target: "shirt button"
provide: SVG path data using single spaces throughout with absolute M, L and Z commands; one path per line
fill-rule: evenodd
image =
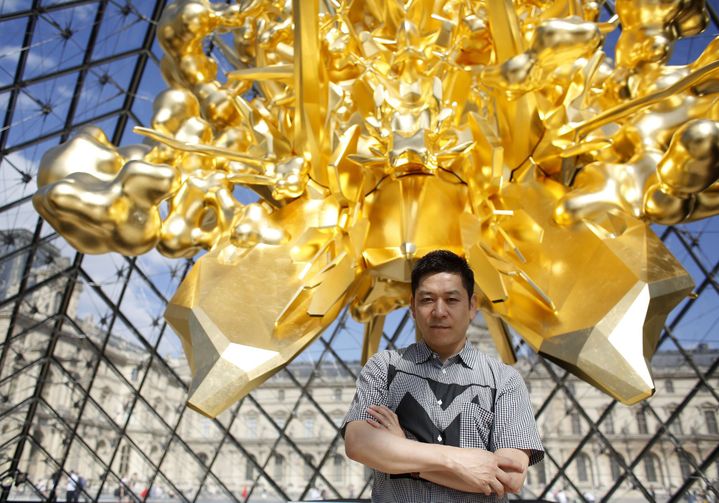
M 442 400 L 441 399 L 437 401 L 438 405 L 442 405 Z
M 437 438 L 438 442 L 441 442 L 442 440 L 442 438 L 440 434 Z
M 442 369 L 442 373 L 445 374 L 446 374 L 446 369 Z

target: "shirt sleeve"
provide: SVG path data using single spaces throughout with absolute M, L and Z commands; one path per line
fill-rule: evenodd
M 520 374 L 513 367 L 508 367 L 510 372 L 507 380 L 502 388 L 498 392 L 495 403 L 494 429 L 490 441 L 490 450 L 494 451 L 503 448 L 510 448 L 530 450 L 529 462 L 530 466 L 539 462 L 544 458 L 544 451 L 532 409 L 527 388 Z
M 387 384 L 388 366 L 388 356 L 386 352 L 377 353 L 371 357 L 362 369 L 357 380 L 356 388 L 356 392 L 346 416 L 341 427 L 341 433 L 344 439 L 346 427 L 349 422 L 358 420 L 373 419 L 367 412 L 367 408 L 371 405 L 388 405 L 388 388 Z

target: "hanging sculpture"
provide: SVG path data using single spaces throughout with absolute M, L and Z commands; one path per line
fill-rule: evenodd
M 602 23 L 599 1 L 563 0 L 324 0 L 247 0 L 235 5 L 183 0 L 166 8 L 157 33 L 165 54 L 161 70 L 170 87 L 156 98 L 151 128 L 136 128 L 149 144 L 115 148 L 98 128 L 88 128 L 44 155 L 34 206 L 75 248 L 86 253 L 142 254 L 154 247 L 168 257 L 191 257 L 205 249 L 167 307 L 166 318 L 181 337 L 193 376 L 188 405 L 214 417 L 281 368 L 306 347 L 348 306 L 354 318 L 366 325 L 362 359 L 377 351 L 386 314 L 409 303 L 409 275 L 413 261 L 432 249 L 446 248 L 466 256 L 476 273 L 482 310 L 501 357 L 510 364 L 515 358 L 508 335 L 509 325 L 535 350 L 627 405 L 651 396 L 654 390 L 649 364 L 667 315 L 693 289 L 692 279 L 649 228 L 650 223 L 675 224 L 719 213 L 719 37 L 691 65 L 667 66 L 675 40 L 701 32 L 708 21 L 702 0 L 616 0 L 616 16 Z M 241 205 L 232 194 L 237 185 L 251 188 L 260 196 L 257 203 Z M 235 69 L 220 76 L 217 62 L 206 54 L 209 41 Z M 621 26 L 614 63 L 603 51 L 604 37 Z

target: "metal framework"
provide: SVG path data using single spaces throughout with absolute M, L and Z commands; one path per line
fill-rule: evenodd
M 73 252 L 33 211 L 30 203 L 39 158 L 49 146 L 62 142 L 82 125 L 101 124 L 115 144 L 128 140 L 128 126 L 144 124 L 159 77 L 159 57 L 153 38 L 165 1 L 116 0 L 32 1 L 32 5 L 0 0 L 0 109 L 4 109 L 0 141 L 0 421 L 0 502 L 8 499 L 22 486 L 40 500 L 60 493 L 60 476 L 69 472 L 68 461 L 74 449 L 82 449 L 103 471 L 100 485 L 86 490 L 86 497 L 94 499 L 123 483 L 122 457 L 134 452 L 151 471 L 149 485 L 161 482 L 184 501 L 198 501 L 207 487 L 217 488 L 231 501 L 243 499 L 220 474 L 217 464 L 224 449 L 232 449 L 254 465 L 255 481 L 246 497 L 251 497 L 260 480 L 281 499 L 290 497 L 270 472 L 270 464 L 281 442 L 306 461 L 311 472 L 301 492 L 304 496 L 320 480 L 334 498 L 347 497 L 323 471 L 342 444 L 338 427 L 311 392 L 329 360 L 348 378 L 356 378 L 358 367 L 341 347 L 353 331 L 347 312 L 315 343 L 312 362 L 302 372 L 291 365 L 281 373 L 299 393 L 295 402 L 288 404 L 289 418 L 280 425 L 256 396 L 250 395 L 211 424 L 221 433 L 204 458 L 188 440 L 182 426 L 188 411 L 181 401 L 171 413 L 160 412 L 146 396 L 155 369 L 185 393 L 188 380 L 178 370 L 175 337 L 158 314 L 170 293 L 192 265 L 192 261 L 112 257 L 112 278 L 89 257 Z M 701 487 L 718 497 L 719 446 L 703 453 L 700 460 L 692 458 L 673 428 L 699 393 L 709 396 L 715 411 L 719 406 L 718 379 L 719 347 L 719 287 L 717 283 L 719 224 L 712 220 L 688 226 L 661 229 L 663 239 L 698 280 L 695 295 L 673 313 L 661 338 L 660 347 L 680 355 L 682 370 L 691 372 L 690 385 L 672 413 L 665 417 L 649 402 L 640 407 L 659 426 L 638 451 L 626 459 L 604 430 L 609 417 L 620 405 L 607 398 L 597 415 L 588 410 L 573 389 L 573 377 L 544 359 L 530 354 L 519 340 L 516 349 L 528 362 L 525 379 L 548 375 L 553 385 L 535 414 L 539 420 L 562 399 L 589 430 L 579 437 L 569 453 L 548 449 L 545 464 L 550 474 L 539 498 L 563 486 L 586 501 L 570 469 L 590 443 L 615 460 L 621 470 L 599 498 L 610 501 L 628 483 L 650 502 L 655 497 L 639 466 L 657 445 L 670 446 L 691 471 L 680 486 L 672 488 L 668 501 L 678 501 L 689 491 Z M 309 403 L 334 429 L 323 445 L 324 455 L 316 462 L 307 457 L 307 447 L 287 433 L 301 405 Z M 242 409 L 249 404 L 275 429 L 276 435 L 264 459 L 256 459 L 234 432 Z M 95 384 L 103 374 L 133 394 L 120 421 L 97 396 Z M 202 467 L 202 476 L 188 489 L 166 474 L 165 463 L 175 448 Z M 119 333 L 143 354 L 142 377 L 129 378 L 110 356 Z M 162 433 L 160 455 L 147 452 L 130 432 L 133 418 L 145 410 Z M 108 457 L 87 441 L 81 431 L 90 418 L 109 427 L 114 436 Z M 23 464 L 31 451 L 40 452 L 56 473 L 44 487 L 29 475 L 29 467 Z M 73 371 L 60 345 L 67 339 L 80 340 L 84 351 L 92 355 L 81 374 Z M 151 323 L 138 322 L 129 307 L 140 291 L 156 300 Z M 411 327 L 407 312 L 384 336 L 383 345 L 398 345 Z M 57 405 L 47 391 L 60 382 L 74 398 L 71 414 Z M 63 433 L 62 449 L 51 449 L 43 443 L 41 427 L 49 426 Z M 57 301 L 44 313 L 36 299 L 50 292 Z M 697 362 L 697 344 L 709 349 L 710 361 Z M 91 330 L 82 315 L 99 319 L 99 329 Z M 39 332 L 43 343 L 28 349 L 28 339 Z M 357 493 L 368 498 L 371 484 L 369 477 Z M 128 80 L 120 82 L 121 66 L 132 67 Z M 700 318 L 708 328 L 700 337 L 694 331 Z M 709 2 L 714 34 L 719 18 Z M 76 307 L 76 298 L 83 297 L 91 308 Z M 109 85 L 116 89 L 109 99 L 103 94 Z M 48 270 L 52 257 L 65 257 Z M 129 39 L 141 41 L 132 49 L 127 45 Z M 28 392 L 16 389 L 23 382 Z

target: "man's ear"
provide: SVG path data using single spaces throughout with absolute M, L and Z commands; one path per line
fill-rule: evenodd
M 472 320 L 476 317 L 478 310 L 478 301 L 477 294 L 473 293 L 472 297 L 470 299 L 470 314 Z
M 409 308 L 413 319 L 415 319 L 415 315 L 414 298 L 412 295 L 410 298 L 410 301 Z

